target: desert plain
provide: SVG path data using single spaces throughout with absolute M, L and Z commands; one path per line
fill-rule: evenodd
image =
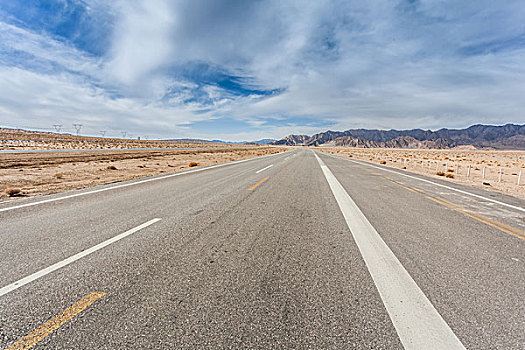
M 77 189 L 156 175 L 181 171 L 191 168 L 196 168 L 281 152 L 285 148 L 259 145 L 236 145 L 220 143 L 203 143 L 114 139 L 87 137 L 63 134 L 31 132 L 17 130 L 1 129 L 0 134 L 0 201 L 10 200 Z
M 377 165 L 402 169 L 406 171 L 446 180 L 498 192 L 525 199 L 525 151 L 495 150 L 479 150 L 466 147 L 462 149 L 397 149 L 375 148 L 325 147 L 316 147 L 321 151 L 367 162 Z

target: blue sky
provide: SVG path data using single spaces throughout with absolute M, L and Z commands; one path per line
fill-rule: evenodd
M 73 132 L 72 123 L 83 124 L 82 133 L 92 135 L 103 129 L 111 136 L 120 136 L 122 130 L 136 136 L 154 138 L 191 137 L 239 141 L 306 133 L 354 128 L 416 128 L 464 127 L 477 123 L 502 124 L 509 122 L 525 124 L 525 3 L 518 1 L 281 1 L 246 1 L 222 0 L 204 1 L 132 0 L 120 1 L 0 0 L 0 126 L 51 129 L 54 124 L 62 124 L 65 132 Z

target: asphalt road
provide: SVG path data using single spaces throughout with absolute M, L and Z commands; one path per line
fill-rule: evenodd
M 217 349 L 221 348 L 298 349 L 525 349 L 525 202 L 518 199 L 313 151 L 300 149 L 281 154 L 170 175 L 0 204 L 0 347 L 14 349 Z

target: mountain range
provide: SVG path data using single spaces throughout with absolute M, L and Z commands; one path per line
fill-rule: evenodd
M 402 130 L 352 129 L 344 131 L 326 131 L 311 136 L 305 135 L 289 135 L 282 139 L 270 142 L 274 145 L 327 146 L 360 147 L 365 148 L 397 148 L 432 149 L 445 149 L 457 147 L 472 146 L 476 148 L 508 149 L 525 150 L 525 125 L 508 124 L 499 126 L 477 124 L 464 129 L 449 129 L 445 128 L 435 131 L 418 129 Z
M 252 141 L 242 141 L 234 142 L 232 141 L 214 140 L 196 139 L 186 138 L 181 138 L 177 139 L 167 139 L 162 141 L 166 141 L 179 142 L 200 143 L 218 143 L 239 144 L 269 144 L 277 140 L 273 139 L 264 139 Z

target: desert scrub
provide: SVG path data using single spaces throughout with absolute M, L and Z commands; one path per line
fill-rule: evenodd
M 17 196 L 21 194 L 21 190 L 17 188 L 9 188 L 5 190 L 5 193 L 10 197 L 12 197 Z
M 111 165 L 109 166 L 107 166 L 106 169 L 111 170 L 117 170 L 117 168 L 115 166 Z
M 441 171 L 438 171 L 437 173 L 436 171 L 436 175 L 441 176 L 445 176 L 445 173 Z
M 189 167 L 193 167 L 198 166 L 198 163 L 194 161 L 193 161 L 189 163 Z
M 451 173 L 447 173 L 446 176 L 448 178 L 454 178 L 454 175 Z

